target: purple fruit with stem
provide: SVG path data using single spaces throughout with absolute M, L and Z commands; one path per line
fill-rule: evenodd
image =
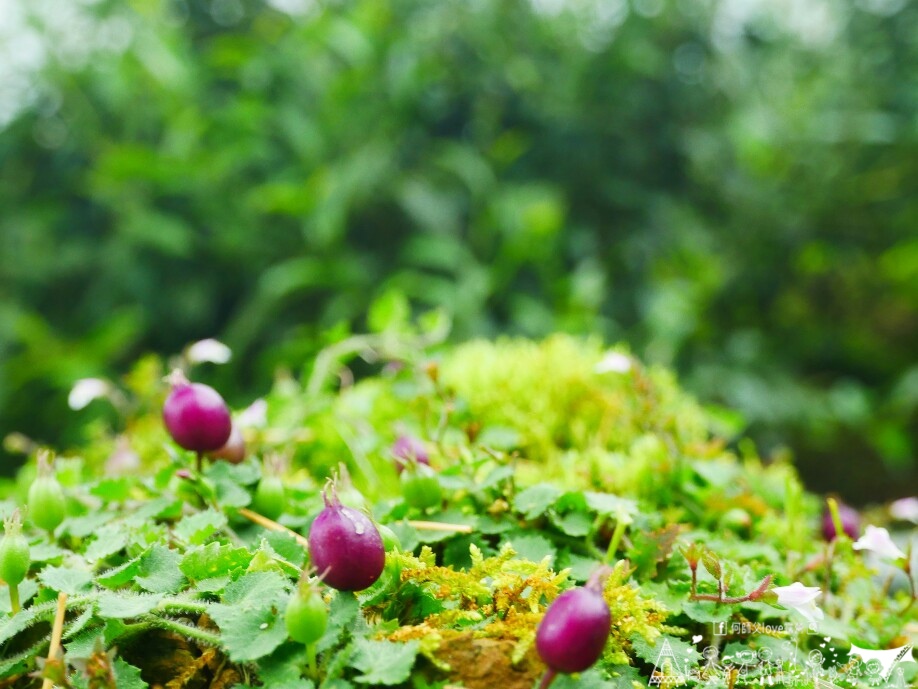
M 423 442 L 419 439 L 413 436 L 404 434 L 399 436 L 393 444 L 391 450 L 392 454 L 395 459 L 395 465 L 396 469 L 399 474 L 411 463 L 426 465 L 430 465 L 429 455 Z
M 197 464 L 200 471 L 202 453 L 218 450 L 224 446 L 229 439 L 232 429 L 232 422 L 228 407 L 220 394 L 208 385 L 189 382 L 182 371 L 177 369 L 170 375 L 169 379 L 172 389 L 164 404 L 163 411 L 164 422 L 168 431 L 177 444 L 186 449 L 197 453 Z
M 565 591 L 552 602 L 539 625 L 536 636 L 536 647 L 539 655 L 548 667 L 539 688 L 546 689 L 558 673 L 581 672 L 593 665 L 599 658 L 606 644 L 611 626 L 610 610 L 603 596 L 604 583 L 611 570 L 604 566 L 595 571 L 585 585 Z
M 368 588 L 378 579 L 385 566 L 385 549 L 379 532 L 370 518 L 362 512 L 343 505 L 337 495 L 334 482 L 330 480 L 323 492 L 325 507 L 312 523 L 308 536 L 310 557 L 313 566 L 325 583 L 340 591 L 358 591 Z

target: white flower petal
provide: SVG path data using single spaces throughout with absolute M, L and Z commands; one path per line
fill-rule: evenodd
M 771 590 L 778 596 L 778 604 L 796 611 L 812 623 L 824 618 L 824 612 L 817 607 L 815 600 L 822 593 L 818 587 L 806 587 L 799 582 L 795 582 L 789 586 L 776 587 Z
M 229 347 L 215 339 L 209 338 L 194 343 L 188 347 L 186 354 L 188 361 L 192 363 L 198 363 L 207 362 L 219 364 L 227 363 L 231 359 L 232 353 Z
M 602 359 L 594 366 L 594 372 L 598 374 L 611 373 L 626 373 L 631 370 L 633 363 L 631 357 L 620 352 L 610 351 L 604 355 Z
M 894 560 L 907 557 L 906 555 L 892 540 L 888 531 L 884 528 L 868 525 L 863 536 L 860 537 L 853 545 L 854 550 L 869 550 L 880 555 Z
M 86 378 L 77 381 L 72 388 L 68 396 L 68 406 L 74 410 L 80 410 L 84 408 L 95 399 L 105 397 L 109 394 L 111 387 L 109 382 L 103 379 L 95 378 Z
M 267 403 L 264 399 L 259 398 L 237 415 L 236 422 L 240 428 L 244 428 L 253 427 L 257 428 L 264 427 L 267 423 Z
M 891 503 L 889 510 L 892 517 L 899 520 L 912 522 L 918 524 L 918 497 L 911 497 L 897 500 Z

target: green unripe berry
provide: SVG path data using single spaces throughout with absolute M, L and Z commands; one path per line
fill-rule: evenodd
M 435 471 L 426 465 L 416 463 L 412 466 L 407 467 L 400 477 L 403 496 L 407 504 L 418 509 L 425 509 L 439 504 L 442 499 L 442 491 Z
M 29 544 L 21 532 L 21 526 L 18 509 L 4 523 L 5 529 L 4 536 L 0 543 L 0 578 L 11 587 L 16 586 L 23 581 L 28 571 L 30 564 Z
M 261 479 L 254 494 L 252 505 L 254 510 L 272 520 L 277 518 L 284 512 L 286 505 L 286 498 L 283 483 L 279 476 L 269 475 Z
M 28 499 L 29 515 L 33 523 L 43 529 L 52 532 L 62 523 L 66 515 L 66 499 L 62 488 L 55 476 L 50 464 L 47 454 L 41 454 L 38 459 L 38 476 L 29 488 Z
M 294 592 L 287 605 L 285 616 L 285 623 L 290 638 L 303 644 L 310 645 L 318 641 L 324 634 L 327 626 L 328 612 L 326 604 L 319 592 L 304 580 Z

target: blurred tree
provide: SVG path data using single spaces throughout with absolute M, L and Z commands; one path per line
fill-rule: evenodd
M 626 0 L 354 0 L 321 7 L 312 0 L 143 0 L 70 7 L 63 23 L 59 1 L 45 0 L 19 8 L 45 52 L 0 139 L 0 426 L 64 444 L 77 441 L 81 427 L 62 402 L 73 379 L 118 370 L 142 350 L 177 351 L 189 340 L 217 334 L 235 350 L 234 365 L 214 376 L 228 392 L 264 386 L 276 365 L 301 366 L 339 323 L 360 329 L 370 301 L 391 289 L 405 293 L 418 308 L 445 304 L 454 315 L 454 338 L 508 331 L 537 336 L 557 329 L 627 340 L 644 357 L 677 366 L 704 399 L 741 409 L 761 443 L 793 445 L 815 488 L 837 488 L 851 499 L 900 494 L 915 478 L 918 443 L 918 369 L 913 346 L 918 328 L 918 203 L 907 191 L 916 176 L 915 128 L 918 7 L 893 0 L 777 2 Z M 853 478 L 842 485 L 837 461 L 844 460 Z

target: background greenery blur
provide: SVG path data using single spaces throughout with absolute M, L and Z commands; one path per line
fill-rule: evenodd
M 444 304 L 454 316 L 453 339 L 511 332 L 539 336 L 557 329 L 627 341 L 641 357 L 677 367 L 686 385 L 705 401 L 740 409 L 762 450 L 791 446 L 811 488 L 862 501 L 913 494 L 918 486 L 918 60 L 918 4 L 899 0 L 308 0 L 115 1 L 5 0 L 0 24 L 0 433 L 17 430 L 57 446 L 77 442 L 84 418 L 66 408 L 66 393 L 77 378 L 120 372 L 143 351 L 174 353 L 191 340 L 215 335 L 230 344 L 236 357 L 213 378 L 240 405 L 268 387 L 277 365 L 300 366 L 338 328 L 363 329 L 369 303 L 390 290 L 402 291 L 419 310 Z

